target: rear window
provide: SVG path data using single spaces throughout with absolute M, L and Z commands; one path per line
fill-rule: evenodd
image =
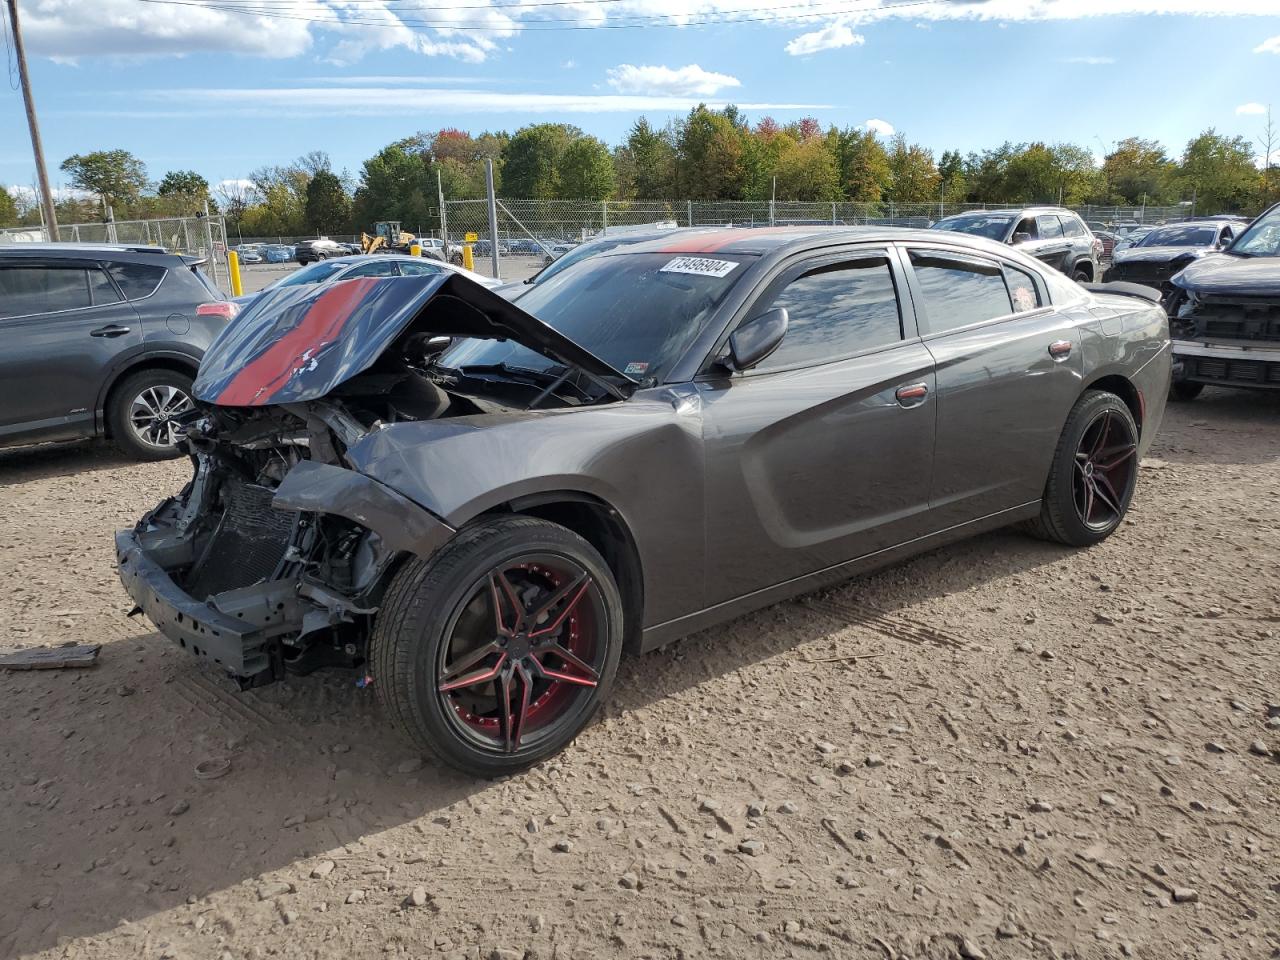
M 141 300 L 153 294 L 163 280 L 167 272 L 166 268 L 156 265 L 132 263 L 115 263 L 108 266 L 108 271 L 119 286 L 128 301 Z

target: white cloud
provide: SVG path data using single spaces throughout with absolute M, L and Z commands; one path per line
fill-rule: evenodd
M 785 47 L 786 52 L 793 56 L 804 56 L 831 49 L 863 44 L 866 40 L 862 35 L 855 33 L 844 22 L 834 22 L 818 30 L 799 35 L 787 43 Z
M 1280 36 L 1276 36 L 1263 41 L 1259 46 L 1255 47 L 1253 52 L 1258 53 L 1265 53 L 1280 54 Z
M 1061 62 L 1069 64 L 1094 65 L 1110 65 L 1116 63 L 1115 58 L 1106 56 L 1085 56 L 1074 56 L 1062 58 Z
M 881 137 L 889 137 L 894 135 L 896 129 L 889 123 L 881 119 L 873 118 L 867 120 L 864 125 L 866 129 Z
M 1238 115 L 1263 115 L 1267 113 L 1267 107 L 1262 104 L 1254 102 L 1249 102 L 1236 107 L 1234 112 Z
M 576 62 L 572 58 L 564 61 L 561 65 L 562 69 L 572 69 L 577 66 Z
M 715 109 L 728 105 L 728 101 L 692 96 L 599 94 L 545 94 L 517 91 L 467 90 L 405 86 L 381 87 L 352 87 L 182 88 L 150 90 L 136 96 L 157 105 L 156 110 L 142 109 L 115 112 L 96 110 L 93 115 L 142 119 L 173 115 L 194 116 L 248 115 L 272 117 L 287 109 L 291 116 L 398 115 L 426 115 L 436 113 L 541 113 L 686 112 L 701 103 Z M 831 109 L 830 103 L 742 102 L 736 105 L 745 110 L 766 111 L 806 111 Z M 181 105 L 181 114 L 174 109 L 174 105 Z
M 695 63 L 678 68 L 656 65 L 635 66 L 627 63 L 607 70 L 608 84 L 619 92 L 629 94 L 655 94 L 673 96 L 711 96 L 726 88 L 735 88 L 741 86 L 740 81 L 733 76 L 707 71 Z

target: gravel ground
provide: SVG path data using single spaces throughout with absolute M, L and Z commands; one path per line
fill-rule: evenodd
M 561 758 L 501 783 L 473 782 L 423 762 L 383 721 L 372 693 L 343 674 L 318 675 L 243 694 L 125 613 L 129 605 L 114 575 L 109 535 L 184 481 L 182 464 L 131 465 L 97 444 L 0 452 L 0 646 L 85 639 L 105 644 L 95 669 L 0 675 L 0 955 L 111 958 L 617 957 L 1084 958 L 1270 958 L 1280 955 L 1280 718 L 1280 612 L 1280 396 L 1210 391 L 1193 404 L 1174 405 L 1141 477 L 1130 521 L 1103 546 L 1077 553 L 1002 532 L 936 552 L 869 578 L 774 607 L 624 664 L 609 710 Z M 198 780 L 197 762 L 228 758 L 227 776 Z

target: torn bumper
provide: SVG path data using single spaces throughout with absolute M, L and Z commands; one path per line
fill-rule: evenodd
M 115 536 L 118 572 L 127 593 L 161 633 L 195 655 L 210 659 L 235 675 L 249 678 L 269 668 L 269 644 L 271 639 L 300 629 L 303 613 L 298 602 L 296 582 L 276 581 L 229 591 L 202 602 L 188 595 L 146 551 L 133 530 L 121 530 Z
M 253 677 L 273 668 L 273 647 L 306 645 L 306 638 L 360 615 L 374 614 L 376 608 L 359 604 L 388 565 L 376 559 L 369 563 L 370 579 L 348 595 L 304 575 L 296 539 L 277 547 L 283 558 L 271 576 L 200 598 L 187 593 L 197 557 L 208 554 L 187 531 L 189 502 L 166 501 L 133 529 L 119 531 L 115 537 L 118 573 L 127 593 L 161 633 L 192 654 L 209 659 L 236 676 Z M 377 481 L 354 471 L 303 460 L 286 475 L 269 503 L 274 510 L 341 517 L 366 529 L 376 557 L 388 559 L 401 552 L 430 557 L 456 532 L 421 507 Z
M 1280 388 L 1280 346 L 1259 347 L 1212 344 L 1195 341 L 1174 339 L 1173 344 L 1173 381 L 1178 382 L 1195 382 L 1228 386 Z

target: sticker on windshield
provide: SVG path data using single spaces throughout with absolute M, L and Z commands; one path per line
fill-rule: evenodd
M 665 272 L 700 275 L 721 278 L 725 277 L 738 266 L 737 262 L 706 258 L 685 256 L 674 258 L 661 268 L 659 272 Z

